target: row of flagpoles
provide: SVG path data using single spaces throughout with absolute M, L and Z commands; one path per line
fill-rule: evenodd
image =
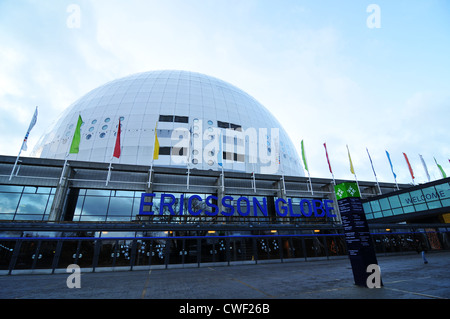
M 67 164 L 67 159 L 70 154 L 77 154 L 79 151 L 79 147 L 81 140 L 81 126 L 83 122 L 80 114 L 79 114 L 76 127 L 72 139 L 66 154 L 63 169 L 59 183 L 62 183 Z M 38 109 L 37 106 L 32 118 L 19 152 L 9 178 L 10 181 L 14 175 L 17 165 L 22 150 L 27 151 L 27 141 L 30 133 L 37 121 Z M 121 154 L 121 122 L 119 117 L 119 122 L 115 145 L 111 159 L 109 164 L 106 185 L 108 185 L 110 178 L 113 158 L 120 158 Z M 148 188 L 150 187 L 154 160 L 159 159 L 159 150 L 160 148 L 157 133 L 157 122 L 155 126 L 154 137 L 153 154 L 149 174 Z M 304 141 L 302 139 L 301 144 L 301 150 L 304 168 L 308 174 L 311 191 L 312 193 L 312 185 L 309 168 L 306 156 Z M 222 158 L 222 134 L 219 139 L 218 165 L 223 169 L 221 174 L 222 184 L 222 189 L 224 185 L 223 180 L 224 176 Z M 350 171 L 354 176 L 359 189 L 359 184 L 352 161 L 349 148 L 347 144 L 347 150 L 350 167 Z M 326 144 L 324 143 L 326 158 L 329 170 L 332 176 L 333 182 L 335 185 L 335 177 L 331 165 Z M 386 154 L 394 179 L 396 185 L 398 190 L 397 177 L 389 153 L 386 149 Z M 413 184 L 415 184 L 415 176 L 407 155 L 403 153 L 409 171 L 412 179 Z M 366 148 L 378 189 L 381 195 L 381 190 L 373 164 L 368 148 Z M 418 154 L 426 174 L 428 181 L 430 181 L 430 176 L 425 162 L 422 155 Z M 433 158 L 443 178 L 446 178 L 447 176 L 441 165 Z M 187 185 L 189 185 L 190 161 L 189 155 L 188 164 L 188 178 Z
M 301 151 L 303 160 L 303 164 L 305 169 L 308 173 L 309 180 L 311 181 L 310 174 L 305 151 L 304 142 L 302 139 L 301 144 Z M 415 185 L 415 179 L 414 172 L 408 158 L 407 154 L 403 152 L 404 158 L 411 176 L 413 185 Z M 347 150 L 350 168 L 350 171 L 354 176 L 359 189 L 359 185 L 355 171 L 352 161 L 349 148 L 347 144 Z M 390 155 L 386 149 L 386 155 L 390 165 L 391 171 L 392 172 L 397 189 L 399 189 L 397 181 L 397 176 L 394 170 Z M 375 178 L 378 189 L 381 195 L 381 190 L 371 157 L 368 149 L 366 148 L 367 153 L 370 161 L 372 170 Z M 330 161 L 327 148 L 326 143 L 324 143 L 325 152 L 329 170 L 332 176 L 333 182 L 335 185 L 335 180 Z M 431 181 L 427 166 L 424 160 L 422 155 L 419 154 L 420 159 L 426 174 L 429 183 Z M 447 176 L 444 170 L 434 157 L 434 160 L 441 174 L 442 178 L 446 178 Z

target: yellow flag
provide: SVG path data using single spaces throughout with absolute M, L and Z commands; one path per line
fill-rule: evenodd
M 154 145 L 153 160 L 155 160 L 159 158 L 159 151 L 160 147 L 157 135 L 157 124 L 156 122 L 155 129 L 155 138 Z
M 348 155 L 350 164 L 350 170 L 352 174 L 355 174 L 354 169 L 351 158 L 348 146 L 347 144 Z

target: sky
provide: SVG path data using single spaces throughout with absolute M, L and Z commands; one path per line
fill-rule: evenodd
M 353 180 L 347 152 L 348 145 L 357 179 L 361 181 L 375 181 L 368 150 L 379 182 L 395 182 L 385 151 L 389 151 L 398 183 L 413 183 L 403 153 L 407 153 L 417 184 L 428 180 L 418 154 L 423 156 L 432 181 L 441 178 L 434 157 L 450 177 L 450 130 L 448 124 L 450 112 L 450 2 L 446 0 L 370 1 L 234 0 L 57 0 L 0 0 L 0 155 L 17 156 L 35 108 L 39 108 L 38 120 L 28 139 L 28 150 L 20 155 L 28 157 L 42 134 L 64 109 L 91 90 L 109 81 L 138 72 L 167 69 L 185 70 L 203 73 L 226 81 L 247 92 L 272 112 L 286 130 L 301 157 L 301 143 L 303 139 L 311 177 L 331 177 L 323 145 L 326 141 L 334 178 Z

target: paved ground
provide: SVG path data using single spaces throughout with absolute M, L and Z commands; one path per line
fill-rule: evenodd
M 81 274 L 81 288 L 68 289 L 66 281 L 70 274 L 36 275 L 9 275 L 0 276 L 0 299 L 7 299 L 111 299 L 224 299 L 319 299 L 450 299 L 450 252 L 428 253 L 429 264 L 424 264 L 419 254 L 378 257 L 384 287 L 371 289 L 355 286 L 348 258 L 248 265 L 190 268 L 86 273 Z

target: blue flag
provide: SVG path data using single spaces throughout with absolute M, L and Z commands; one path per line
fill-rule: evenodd
M 393 166 L 391 161 L 390 156 L 387 150 L 386 149 L 386 153 L 391 167 L 391 170 L 395 179 L 396 179 L 396 175 L 393 169 Z

